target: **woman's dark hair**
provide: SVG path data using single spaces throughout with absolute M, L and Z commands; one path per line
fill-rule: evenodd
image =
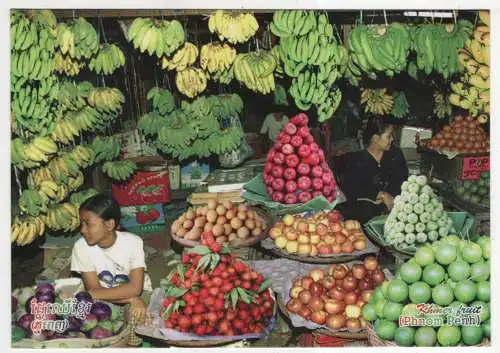
M 120 222 L 121 214 L 120 208 L 118 204 L 113 198 L 101 193 L 93 196 L 84 201 L 80 206 L 80 211 L 86 210 L 94 213 L 105 221 L 112 219 L 114 220 L 117 228 Z
M 370 117 L 367 121 L 364 129 L 362 139 L 363 137 L 363 143 L 366 147 L 370 144 L 371 140 L 374 135 L 379 135 L 383 134 L 388 127 L 395 123 L 389 119 L 385 117 Z

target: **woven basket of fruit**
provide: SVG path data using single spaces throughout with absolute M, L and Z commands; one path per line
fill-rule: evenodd
M 171 229 L 172 239 L 185 247 L 194 247 L 201 244 L 201 234 L 205 231 L 209 231 L 213 232 L 217 242 L 236 248 L 249 247 L 259 242 L 267 236 L 267 232 L 271 224 L 271 220 L 262 209 L 247 206 L 243 204 L 236 206 L 230 201 L 226 201 L 219 203 L 214 200 L 210 200 L 206 206 L 202 206 L 190 209 L 173 222 Z
M 65 297 L 67 293 L 60 292 L 57 287 L 50 283 L 41 283 L 34 288 L 28 287 L 16 290 L 12 296 L 13 319 L 12 330 L 12 346 L 16 348 L 90 348 L 126 346 L 129 340 L 129 336 L 132 329 L 127 320 L 126 307 L 98 301 L 93 301 L 89 294 L 85 292 L 79 292 L 72 298 Z
M 269 238 L 262 241 L 261 246 L 270 250 L 279 256 L 302 262 L 323 264 L 334 263 L 343 263 L 352 261 L 363 255 L 377 253 L 379 249 L 366 237 L 359 222 L 352 220 L 343 220 L 339 210 L 323 211 L 294 215 L 288 214 L 281 218 L 272 226 L 269 232 Z
M 157 288 L 152 295 L 148 310 L 153 318 L 144 325 L 136 328 L 136 333 L 163 340 L 172 345 L 190 347 L 204 347 L 221 345 L 237 341 L 265 338 L 276 326 L 277 314 L 276 301 L 270 287 L 270 281 L 243 262 L 235 258 L 230 249 L 216 242 L 212 232 L 204 232 L 202 236 L 203 245 L 190 249 L 183 255 L 181 264 L 165 279 L 161 281 L 162 288 Z

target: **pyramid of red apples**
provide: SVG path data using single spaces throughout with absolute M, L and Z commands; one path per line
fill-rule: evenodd
M 326 162 L 324 151 L 315 143 L 308 126 L 308 118 L 306 114 L 300 113 L 291 119 L 278 136 L 277 140 L 268 153 L 263 178 L 264 183 L 267 187 L 267 193 L 273 201 L 286 204 L 304 203 L 319 195 L 325 196 L 330 203 L 335 199 L 337 188 L 333 173 Z

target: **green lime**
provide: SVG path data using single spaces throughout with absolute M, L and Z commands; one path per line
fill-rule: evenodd
M 483 333 L 484 337 L 486 337 L 490 338 L 491 332 L 490 320 L 487 320 L 481 325 L 483 329 Z
M 428 347 L 435 346 L 436 342 L 436 331 L 431 327 L 427 327 L 423 326 L 425 327 L 420 327 L 416 330 L 414 339 L 415 341 L 415 345 L 419 347 Z
M 437 248 L 435 253 L 435 257 L 437 262 L 443 265 L 448 265 L 452 263 L 456 259 L 457 255 L 457 251 L 456 247 L 450 244 L 442 243 Z
M 454 296 L 453 291 L 449 285 L 445 284 L 439 284 L 432 289 L 432 298 L 434 303 L 441 306 L 446 306 L 450 304 L 454 300 Z
M 396 323 L 381 319 L 383 320 L 377 320 L 374 325 L 374 328 L 376 333 L 378 337 L 384 340 L 392 340 L 394 337 L 397 327 Z
M 491 294 L 490 287 L 490 282 L 488 281 L 480 281 L 476 283 L 477 288 L 477 292 L 476 295 L 478 300 L 488 302 L 490 301 L 490 292 Z
M 452 280 L 457 281 L 463 280 L 469 277 L 471 272 L 469 263 L 465 261 L 461 260 L 456 260 L 458 261 L 455 261 L 449 265 L 447 271 L 449 276 Z
M 463 247 L 461 252 L 462 258 L 466 261 L 471 264 L 475 263 L 481 260 L 482 256 L 482 250 L 480 246 L 479 245 L 472 242 L 469 242 L 468 244 Z
M 461 329 L 461 334 L 462 340 L 464 344 L 469 346 L 478 344 L 482 342 L 484 331 L 483 333 L 483 328 L 480 326 L 462 326 Z
M 457 299 L 458 300 L 464 303 L 468 303 L 474 300 L 476 296 L 477 291 L 477 287 L 475 283 L 473 281 L 469 280 L 464 280 L 457 283 L 454 289 L 454 294 Z
M 435 264 L 430 264 L 426 266 L 425 267 L 423 273 L 423 278 L 424 282 L 425 282 L 431 286 L 434 286 L 440 283 L 444 280 L 445 272 L 444 268 L 441 265 L 433 263 Z
M 396 343 L 400 346 L 404 346 L 406 347 L 413 346 L 414 342 L 416 329 L 412 327 L 398 327 L 396 330 L 394 337 Z
M 490 317 L 490 308 L 488 303 L 481 301 L 477 300 L 468 305 L 471 306 L 481 306 L 482 308 L 479 314 L 480 320 L 482 323 L 489 319 Z
M 377 319 L 377 314 L 376 305 L 374 304 L 368 304 L 370 303 L 363 305 L 362 312 L 363 318 L 368 321 L 373 321 Z
M 422 303 L 426 303 L 431 297 L 431 288 L 427 283 L 419 281 L 420 282 L 413 283 L 409 288 L 409 297 L 411 302 L 417 304 Z
M 417 262 L 420 266 L 424 267 L 433 263 L 434 263 L 435 257 L 434 252 L 431 247 L 427 246 L 423 246 L 418 249 L 415 254 L 415 258 Z
M 461 333 L 460 329 L 456 326 L 453 326 L 448 325 L 444 326 L 441 326 L 438 330 L 437 335 L 437 339 L 440 345 L 443 346 L 455 346 L 459 344 L 461 337 Z
M 414 283 L 420 280 L 422 273 L 422 269 L 418 263 L 414 262 L 407 262 L 403 264 L 402 264 L 399 270 L 399 274 L 401 275 L 401 279 L 407 283 L 410 284 Z
M 392 280 L 389 284 L 387 290 L 387 296 L 391 301 L 396 302 L 403 302 L 407 299 L 408 295 L 408 286 L 404 281 L 400 280 Z
M 475 263 L 471 265 L 471 279 L 477 282 L 478 281 L 483 281 L 488 280 L 488 279 L 490 275 L 490 269 L 489 262 L 480 261 Z
M 384 318 L 383 311 L 385 304 L 386 306 L 387 301 L 386 299 L 382 299 L 378 301 L 377 301 L 375 305 L 376 313 L 377 317 L 380 318 Z
M 391 302 L 390 301 L 385 304 L 385 305 L 383 309 L 383 314 L 385 319 L 391 321 L 398 321 L 401 314 L 403 308 L 403 304 Z

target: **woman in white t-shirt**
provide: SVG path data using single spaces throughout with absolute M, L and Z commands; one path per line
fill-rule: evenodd
M 119 206 L 114 199 L 102 194 L 97 194 L 82 203 L 79 211 L 82 237 L 74 245 L 72 255 L 71 270 L 81 274 L 86 289 L 94 299 L 123 304 L 130 304 L 137 321 L 143 322 L 146 312 L 146 306 L 140 296 L 144 289 L 151 290 L 151 284 L 149 276 L 145 276 L 146 265 L 142 239 L 132 233 L 117 231 L 121 215 Z

